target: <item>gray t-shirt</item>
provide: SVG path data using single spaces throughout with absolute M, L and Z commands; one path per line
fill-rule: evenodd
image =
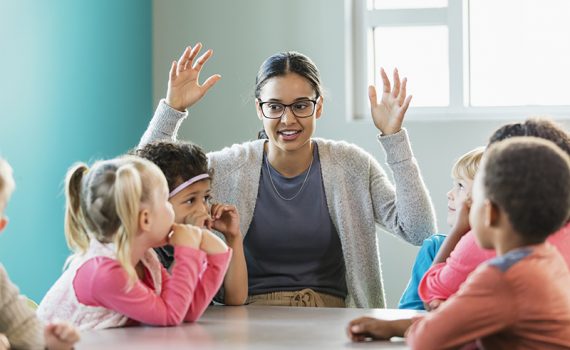
M 314 147 L 312 168 L 293 178 L 286 178 L 272 168 L 264 154 L 257 200 L 251 224 L 244 241 L 245 256 L 247 261 L 249 284 L 249 294 L 253 295 L 277 291 L 288 291 L 308 288 L 344 298 L 347 294 L 345 275 L 345 267 L 340 240 L 328 211 L 321 173 L 317 144 L 313 143 Z

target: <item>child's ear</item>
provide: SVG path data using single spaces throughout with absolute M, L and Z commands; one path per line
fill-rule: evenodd
M 488 200 L 486 202 L 486 219 L 485 224 L 489 227 L 496 227 L 498 226 L 500 221 L 501 211 L 499 207 L 494 203 Z
M 4 229 L 8 223 L 8 219 L 5 217 L 1 217 L 0 220 L 0 232 L 4 230 Z
M 150 231 L 151 225 L 150 213 L 148 209 L 142 209 L 139 214 L 139 228 L 143 231 Z

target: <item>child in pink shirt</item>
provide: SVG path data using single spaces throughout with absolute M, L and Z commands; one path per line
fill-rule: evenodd
M 468 220 L 464 214 L 465 210 L 465 203 L 470 201 L 472 184 L 484 151 L 484 147 L 478 147 L 462 155 L 455 163 L 452 168 L 451 174 L 453 181 L 453 186 L 447 193 L 448 204 L 447 223 L 450 228 L 449 237 L 443 235 L 437 234 L 431 236 L 423 242 L 415 260 L 410 280 L 399 302 L 398 308 L 403 309 L 411 309 L 424 310 L 426 306 L 418 293 L 419 284 L 428 270 L 445 254 L 449 255 L 449 251 L 453 250 L 458 240 L 469 227 Z
M 231 257 L 231 250 L 217 237 L 207 230 L 194 226 L 174 223 L 174 214 L 165 177 L 156 165 L 139 157 L 128 156 L 111 160 L 98 162 L 90 168 L 83 164 L 75 165 L 68 173 L 66 187 L 67 204 L 65 226 L 66 237 L 70 247 L 75 253 L 71 258 L 67 269 L 45 296 L 38 309 L 38 314 L 43 320 L 66 319 L 80 329 L 99 329 L 140 323 L 160 326 L 177 325 L 184 321 L 193 322 L 200 317 L 221 285 Z M 153 248 L 162 246 L 168 243 L 173 246 L 176 261 L 171 274 L 162 267 Z
M 421 299 L 427 304 L 429 309 L 436 308 L 440 303 L 456 293 L 461 285 L 474 270 L 483 262 L 495 257 L 495 251 L 481 248 L 477 245 L 474 233 L 466 229 L 463 231 L 451 233 L 446 242 L 451 248 L 447 250 L 443 247 L 434 261 L 434 265 L 427 271 L 419 285 L 418 292 Z M 508 124 L 496 130 L 489 140 L 491 144 L 513 136 L 534 136 L 552 141 L 564 151 L 570 155 L 570 141 L 566 132 L 559 126 L 547 119 L 541 118 L 530 118 L 524 122 Z M 547 241 L 557 248 L 570 268 L 570 223 L 566 223 L 559 231 L 548 237 Z M 458 212 L 464 222 L 468 215 L 469 209 L 464 207 Z
M 548 235 L 563 226 L 570 216 L 570 157 L 551 142 L 533 137 L 517 137 L 492 145 L 485 153 L 482 165 L 475 179 L 469 220 L 478 244 L 483 248 L 495 250 L 498 256 L 479 266 L 456 293 L 434 311 L 416 318 L 385 321 L 365 317 L 354 320 L 348 325 L 348 333 L 353 341 L 362 341 L 368 339 L 389 339 L 394 336 L 404 336 L 412 349 L 448 349 L 452 348 L 509 349 L 566 349 L 570 347 L 570 296 L 567 291 L 570 281 L 570 272 L 558 250 L 546 241 Z

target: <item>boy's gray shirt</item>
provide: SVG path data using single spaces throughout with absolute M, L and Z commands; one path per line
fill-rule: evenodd
M 385 301 L 379 252 L 379 244 L 375 225 L 379 224 L 388 231 L 415 245 L 420 245 L 424 239 L 436 231 L 434 210 L 427 190 L 422 180 L 418 166 L 412 153 L 406 129 L 395 134 L 377 137 L 387 154 L 387 162 L 394 175 L 395 188 L 377 161 L 369 154 L 357 146 L 346 142 L 314 138 L 318 145 L 323 181 L 330 215 L 340 237 L 345 262 L 348 293 L 346 303 L 348 307 L 385 308 Z M 210 168 L 214 169 L 215 179 L 212 184 L 212 195 L 218 201 L 235 205 L 240 215 L 241 233 L 247 233 L 256 205 L 265 139 L 238 144 L 207 154 Z M 151 142 L 162 140 L 176 140 L 179 127 L 188 114 L 172 109 L 162 100 L 140 142 L 139 147 Z

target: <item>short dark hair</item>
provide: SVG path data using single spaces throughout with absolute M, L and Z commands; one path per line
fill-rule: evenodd
M 570 138 L 567 132 L 562 127 L 546 117 L 530 117 L 526 121 L 507 124 L 502 126 L 493 133 L 489 140 L 489 145 L 511 137 L 520 136 L 532 136 L 552 141 L 554 143 L 569 155 L 570 155 Z
M 570 212 L 570 157 L 552 142 L 547 140 L 534 137 L 515 137 L 495 143 L 489 147 L 484 156 L 484 190 L 487 198 L 506 212 L 513 228 L 530 244 L 543 242 L 550 234 L 555 232 L 568 220 Z
M 201 174 L 208 173 L 212 178 L 213 172 L 208 170 L 208 160 L 202 148 L 195 144 L 189 142 L 177 141 L 160 141 L 147 144 L 143 147 L 135 150 L 131 153 L 149 160 L 158 166 L 165 175 L 168 185 L 170 191 L 174 190 L 177 186 L 193 177 Z

